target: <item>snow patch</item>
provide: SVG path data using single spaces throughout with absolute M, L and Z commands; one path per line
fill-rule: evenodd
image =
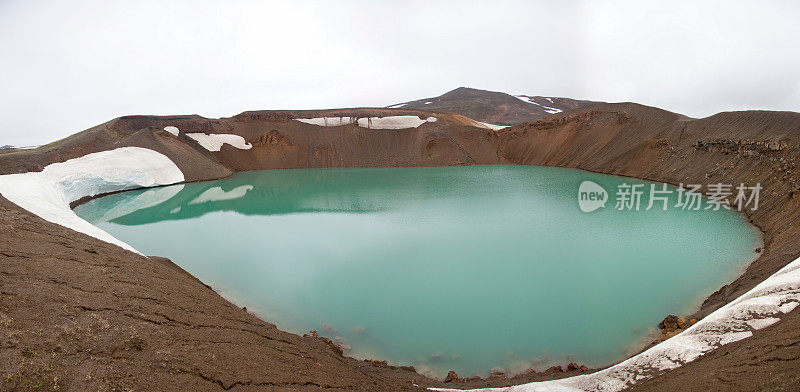
M 480 122 L 476 121 L 476 122 L 486 128 L 494 130 L 498 130 L 503 129 L 508 127 L 510 126 L 504 126 L 492 124 L 484 122 Z
M 339 126 L 351 124 L 355 123 L 358 119 L 355 117 L 318 117 L 320 118 L 299 119 L 295 119 L 298 121 L 309 124 L 321 126 Z
M 404 106 L 408 104 L 406 103 L 400 103 L 402 104 L 397 104 L 389 106 L 386 107 L 388 108 L 399 108 Z
M 372 129 L 399 129 L 416 128 L 427 122 L 437 122 L 437 117 L 429 117 L 425 119 L 421 119 L 417 116 L 406 116 L 369 117 L 355 118 L 357 117 L 329 117 L 307 118 L 301 118 L 295 119 L 296 121 L 319 126 L 340 126 L 350 124 L 356 124 L 361 127 Z
M 505 126 L 497 125 L 489 123 L 477 121 L 472 119 L 468 119 L 471 121 L 471 125 L 475 126 L 475 127 L 488 129 L 495 130 L 500 130 L 508 127 L 510 126 Z
M 556 108 L 543 105 L 534 101 L 532 97 L 525 96 L 523 95 L 515 96 L 515 98 L 522 100 L 524 102 L 536 105 L 542 107 L 544 111 L 550 114 L 554 114 L 562 112 L 564 110 Z M 546 98 L 551 104 L 553 103 L 552 98 Z
M 641 380 L 650 378 L 664 371 L 676 368 L 724 345 L 750 337 L 754 331 L 767 327 L 779 321 L 778 316 L 789 312 L 800 304 L 800 257 L 774 274 L 746 293 L 717 310 L 676 336 L 618 364 L 594 373 L 557 380 L 531 383 L 502 388 L 475 389 L 471 391 L 498 392 L 576 392 L 601 391 L 606 392 L 619 391 Z M 459 391 L 455 389 L 430 388 L 439 391 Z
M 514 96 L 514 97 L 524 102 L 538 105 L 538 103 L 534 102 L 530 97 L 522 95 Z
M 194 133 L 186 133 L 187 136 L 195 140 L 203 147 L 209 151 L 220 151 L 223 144 L 228 144 L 236 148 L 244 150 L 252 148 L 252 145 L 246 142 L 242 136 L 230 134 L 216 134 Z
M 47 221 L 63 226 L 138 253 L 135 249 L 79 217 L 70 209 L 70 203 L 84 197 L 117 191 L 179 183 L 185 180 L 182 172 L 169 158 L 155 151 L 137 147 L 125 147 L 112 150 L 89 154 L 82 157 L 48 165 L 40 172 L 32 172 L 0 176 L 0 194 L 12 202 Z
M 426 105 L 431 104 L 433 103 L 430 101 L 428 101 L 423 103 Z
M 429 117 L 423 120 L 416 116 L 390 116 L 386 117 L 378 117 L 358 118 L 358 125 L 365 128 L 374 129 L 397 129 L 416 128 L 427 122 L 437 122 L 437 117 Z
M 771 317 L 761 319 L 755 319 L 747 321 L 747 325 L 756 330 L 762 329 L 776 323 L 781 320 L 779 318 Z
M 177 127 L 173 126 L 167 126 L 163 128 L 165 131 L 170 133 L 174 135 L 174 136 L 178 136 L 179 134 L 179 130 Z
M 541 105 L 547 113 L 552 114 L 554 114 L 562 112 L 562 110 L 557 108 L 548 107 L 543 105 Z

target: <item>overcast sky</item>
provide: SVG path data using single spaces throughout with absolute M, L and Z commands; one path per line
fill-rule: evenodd
M 460 85 L 515 94 L 557 96 L 608 101 L 634 101 L 701 118 L 725 110 L 760 109 L 800 111 L 800 1 L 743 2 L 727 1 L 707 2 L 577 1 L 311 1 L 262 2 L 248 1 L 68 1 L 0 0 L 0 144 L 27 145 L 49 142 L 125 114 L 199 114 L 210 117 L 230 116 L 249 109 L 304 109 L 385 105 L 439 95 Z

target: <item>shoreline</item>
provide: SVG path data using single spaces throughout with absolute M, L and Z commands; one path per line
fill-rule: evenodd
M 653 325 L 649 327 L 651 331 L 637 342 L 631 343 L 625 351 L 631 352 L 620 359 L 593 367 L 588 367 L 588 372 L 593 372 L 611 367 L 639 354 L 665 340 L 657 326 Z M 289 168 L 285 169 L 258 169 L 234 172 L 229 176 L 211 180 L 185 182 L 156 186 L 121 190 L 84 197 L 70 204 L 71 209 L 95 199 L 126 192 L 145 189 L 154 189 L 176 185 L 201 182 L 221 180 L 242 172 L 268 170 L 309 170 L 304 168 Z M 198 278 L 198 280 L 229 302 L 265 322 L 277 325 L 275 321 L 253 310 L 254 306 L 249 306 L 241 299 Z M 741 218 L 741 223 L 746 225 L 753 229 L 757 235 L 758 248 L 764 248 L 766 233 L 754 223 L 750 215 L 753 211 L 748 210 L 740 211 L 731 210 Z M 763 250 L 749 260 L 736 267 L 736 275 L 728 281 L 724 282 L 723 286 L 732 283 L 742 276 L 752 264 L 756 263 L 764 254 Z M 677 184 L 663 182 L 659 180 L 605 173 L 601 171 L 596 171 L 565 167 L 560 167 L 566 169 L 656 183 L 665 183 L 677 188 Z M 679 314 L 678 317 L 693 318 L 699 313 L 703 305 L 718 288 L 712 288 L 711 294 L 704 294 L 698 297 L 696 305 L 692 306 L 692 310 L 685 314 Z M 510 164 L 462 165 L 433 166 L 429 167 L 486 166 L 529 166 L 552 167 L 557 166 L 527 165 L 518 165 Z M 343 356 L 360 361 L 382 361 L 377 357 L 350 355 L 343 352 Z M 487 380 L 491 378 L 492 370 L 502 364 L 498 364 L 481 373 L 490 376 L 481 376 L 473 375 L 467 378 L 474 380 L 482 379 Z M 512 378 L 523 375 L 529 370 L 517 372 L 505 372 L 505 377 Z M 396 367 L 415 367 L 409 364 L 389 363 L 388 365 Z M 421 375 L 443 381 L 445 377 L 436 377 L 431 374 L 420 373 Z M 309 334 L 309 331 L 299 331 L 295 332 L 288 330 L 285 331 L 299 335 Z M 560 365 L 554 365 L 555 361 L 550 361 L 553 366 L 567 367 L 567 361 Z M 363 167 L 377 169 L 390 169 L 393 167 Z M 163 256 L 143 254 L 147 257 L 154 257 L 163 258 Z M 314 170 L 331 170 L 327 168 L 310 168 Z M 364 169 L 362 168 L 340 168 L 344 169 Z M 544 372 L 548 366 L 538 372 Z M 578 366 L 586 364 L 578 362 Z M 707 196 L 703 195 L 704 201 Z M 325 337 L 330 340 L 333 338 Z
M 725 285 L 732 283 L 742 277 L 752 265 L 756 263 L 764 256 L 768 235 L 765 231 L 753 218 L 755 211 L 745 209 L 742 211 L 734 211 L 743 219 L 743 223 L 755 229 L 758 235 L 758 245 L 756 249 L 762 249 L 758 253 L 756 257 L 744 263 L 736 269 L 738 274 Z M 598 174 L 618 176 L 624 178 L 632 178 L 644 181 L 664 183 L 677 188 L 678 184 L 661 180 L 642 177 L 630 176 L 609 173 L 601 171 L 597 171 L 582 169 L 576 169 Z M 711 295 L 703 295 L 701 302 L 692 312 L 684 316 L 688 318 L 693 318 L 698 315 L 701 311 L 705 302 L 709 300 L 713 296 L 713 292 Z M 703 195 L 702 198 L 705 200 L 707 196 Z

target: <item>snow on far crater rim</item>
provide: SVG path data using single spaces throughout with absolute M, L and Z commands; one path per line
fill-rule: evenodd
M 559 113 L 564 111 L 562 109 L 546 106 L 539 103 L 535 102 L 533 98 L 528 96 L 520 95 L 514 97 L 524 102 L 536 105 L 542 107 L 544 111 L 550 114 L 554 114 Z M 546 97 L 544 98 L 552 104 L 553 102 L 552 98 Z
M 488 128 L 494 130 L 499 130 L 510 127 L 508 126 L 496 125 L 494 124 L 483 122 L 476 121 L 476 123 L 480 124 L 481 127 Z
M 348 116 L 338 117 L 298 118 L 294 120 L 304 123 L 320 126 L 339 126 L 351 124 L 356 124 L 361 127 L 371 129 L 401 129 L 416 128 L 425 123 L 430 122 L 436 122 L 437 118 L 432 116 L 422 120 L 419 116 L 405 115 L 403 116 L 369 117 L 350 117 Z
M 203 147 L 209 151 L 220 151 L 223 144 L 228 144 L 238 149 L 247 150 L 252 148 L 252 144 L 246 142 L 242 136 L 230 134 L 216 134 L 194 133 L 186 133 L 187 136 L 195 140 Z

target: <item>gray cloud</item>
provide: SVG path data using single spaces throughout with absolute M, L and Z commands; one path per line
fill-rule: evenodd
M 0 3 L 0 114 L 5 122 L 0 130 L 0 144 L 41 144 L 125 114 L 171 114 L 194 113 L 212 117 L 227 116 L 251 109 L 310 108 L 384 105 L 441 94 L 457 86 L 467 86 L 507 92 L 618 101 L 634 101 L 700 117 L 724 110 L 758 109 L 797 110 L 800 105 L 800 52 L 795 48 L 800 39 L 800 2 L 778 1 L 762 4 L 750 2 L 671 2 L 667 4 L 632 1 L 601 2 L 503 1 L 403 1 L 296 2 L 202 1 L 171 2 L 43 1 L 8 1 Z

